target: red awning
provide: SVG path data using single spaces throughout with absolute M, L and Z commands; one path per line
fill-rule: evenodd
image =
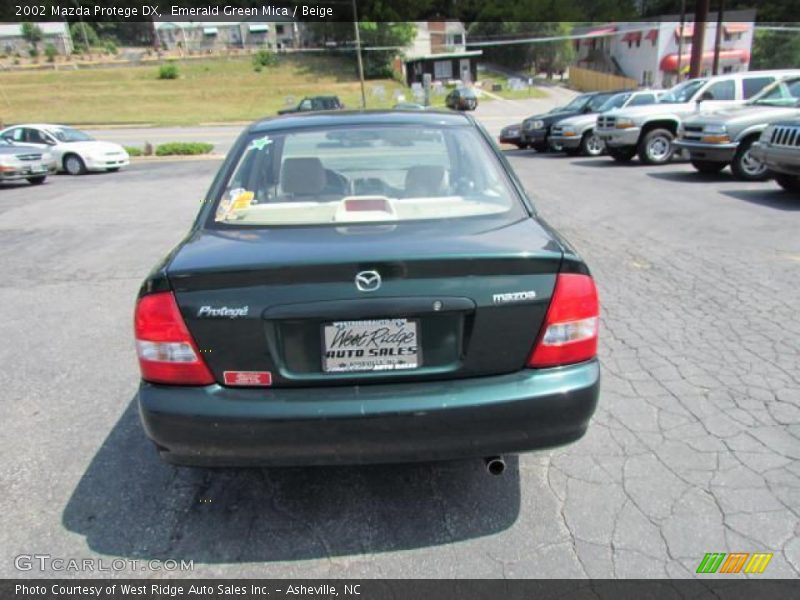
M 658 37 L 658 31 L 657 29 L 653 29 L 649 31 L 645 37 L 645 39 L 649 41 L 653 41 L 657 39 Z
M 694 32 L 694 25 L 695 24 L 691 23 L 684 24 L 683 35 L 684 38 L 688 37 L 692 37 Z M 675 30 L 675 36 L 678 37 L 680 36 L 680 25 L 678 25 Z
M 727 34 L 736 33 L 742 33 L 746 32 L 750 30 L 750 23 L 740 23 L 727 23 L 723 25 L 724 32 Z
M 610 26 L 594 30 L 588 32 L 588 35 L 596 36 L 600 36 L 609 35 L 617 31 L 617 26 Z
M 748 62 L 750 58 L 749 52 L 744 49 L 738 49 L 734 50 L 721 50 L 719 56 L 721 61 L 724 60 L 730 61 L 737 60 L 742 63 Z M 668 72 L 677 70 L 678 54 L 674 53 L 664 56 L 660 63 L 660 70 Z M 702 59 L 703 63 L 713 61 L 714 55 L 713 51 L 703 52 Z M 683 66 L 689 65 L 691 58 L 691 53 L 683 53 L 681 62 Z
M 630 31 L 625 34 L 622 38 L 622 42 L 636 42 L 641 40 L 642 35 L 642 31 Z

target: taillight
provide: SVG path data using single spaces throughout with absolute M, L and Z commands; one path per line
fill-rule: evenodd
M 540 336 L 528 361 L 528 366 L 533 368 L 550 367 L 585 361 L 596 357 L 599 323 L 599 303 L 594 279 L 586 274 L 560 273 L 557 277 L 554 291 Z
M 137 304 L 135 314 L 135 329 L 136 345 L 142 378 L 148 382 L 187 385 L 207 385 L 214 382 L 214 378 L 202 358 L 183 320 L 172 292 L 161 292 L 141 297 Z

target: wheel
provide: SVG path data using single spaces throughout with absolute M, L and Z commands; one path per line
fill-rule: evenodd
M 584 155 L 593 157 L 601 155 L 604 150 L 604 144 L 600 137 L 592 130 L 588 130 L 582 137 L 579 150 Z
M 608 146 L 606 148 L 608 155 L 612 157 L 615 161 L 620 162 L 628 162 L 632 160 L 636 153 L 635 148 L 628 148 L 626 147 L 616 148 Z
M 775 180 L 785 191 L 796 193 L 800 193 L 800 177 L 786 174 L 773 173 Z
M 545 153 L 549 150 L 548 149 L 547 143 L 533 143 L 529 145 L 535 150 L 540 153 Z
M 46 176 L 35 176 L 37 177 L 33 177 L 27 178 L 28 182 L 32 185 L 40 185 L 44 183 L 46 179 Z
M 66 172 L 71 175 L 80 175 L 86 173 L 86 168 L 82 159 L 77 154 L 70 154 L 64 157 L 63 165 Z
M 697 160 L 691 160 L 691 163 L 696 170 L 701 173 L 706 174 L 716 174 L 726 167 L 726 163 L 713 161 Z
M 666 129 L 661 128 L 651 130 L 645 134 L 638 146 L 638 155 L 642 163 L 650 165 L 659 165 L 667 163 L 671 160 L 674 149 L 672 142 L 674 138 L 674 134 Z
M 754 157 L 751 152 L 751 148 L 756 138 L 742 140 L 739 145 L 731 163 L 731 171 L 736 179 L 744 181 L 762 181 L 768 179 L 768 174 L 766 165 Z
M 582 153 L 580 148 L 563 148 L 564 153 L 569 156 L 577 156 Z

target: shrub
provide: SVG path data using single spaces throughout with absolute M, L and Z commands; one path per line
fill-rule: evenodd
M 110 40 L 105 42 L 104 48 L 107 53 L 111 55 L 115 55 L 118 53 L 118 49 L 116 43 Z
M 253 55 L 252 60 L 253 65 L 256 70 L 257 71 L 261 70 L 257 67 L 268 67 L 273 66 L 279 61 L 276 55 L 268 50 L 264 49 L 260 49 Z
M 134 157 L 142 156 L 143 152 L 144 151 L 140 148 L 135 146 L 126 146 L 124 147 L 129 156 Z
M 200 142 L 171 142 L 158 145 L 155 150 L 156 156 L 183 155 L 197 155 L 210 153 L 213 149 L 213 144 Z
M 46 45 L 44 52 L 48 62 L 54 62 L 57 55 L 57 50 L 55 46 L 51 43 Z
M 28 50 L 30 58 L 35 58 L 39 56 L 39 52 L 37 48 L 36 47 L 32 47 Z
M 179 74 L 179 70 L 177 65 L 172 63 L 168 63 L 166 64 L 162 64 L 159 68 L 158 78 L 164 80 L 173 80 L 178 78 Z

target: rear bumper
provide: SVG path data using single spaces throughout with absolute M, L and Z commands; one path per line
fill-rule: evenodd
M 704 160 L 712 162 L 729 163 L 732 161 L 739 143 L 719 144 L 711 144 L 677 139 L 672 142 L 675 147 L 686 150 L 692 159 L 699 160 Z
M 521 452 L 573 442 L 584 434 L 598 401 L 600 372 L 597 360 L 561 368 L 522 371 L 506 375 L 437 382 L 295 389 L 233 389 L 214 385 L 203 387 L 173 387 L 141 383 L 138 397 L 141 417 L 147 435 L 155 442 L 165 462 L 210 466 L 359 464 L 441 460 Z

